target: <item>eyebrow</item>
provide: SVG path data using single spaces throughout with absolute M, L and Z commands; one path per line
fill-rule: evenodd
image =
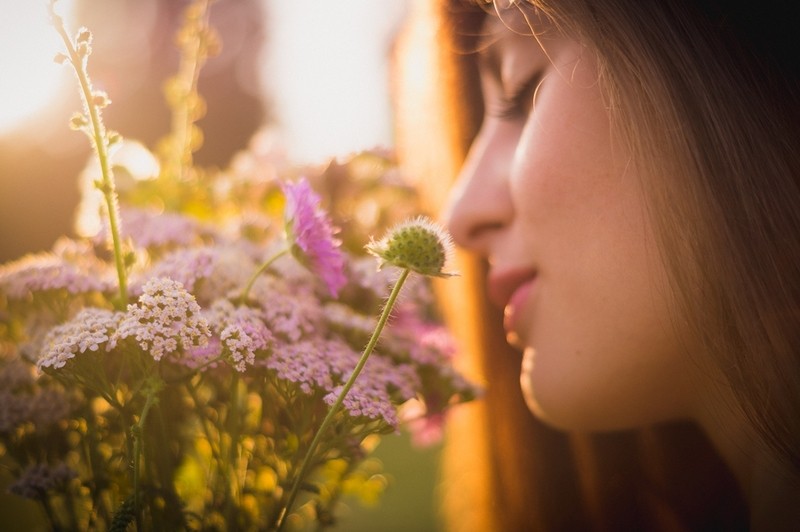
M 525 92 L 532 88 L 531 85 L 538 83 L 537 79 L 541 77 L 540 69 L 534 69 L 520 80 L 509 87 L 507 82 L 504 82 L 502 73 L 503 61 L 503 56 L 500 42 L 499 35 L 492 33 L 488 33 L 480 37 L 477 53 L 477 64 L 480 72 L 484 72 L 491 76 L 499 85 L 509 89 L 509 94 L 517 94 Z M 535 38 L 531 37 L 533 47 L 537 45 Z

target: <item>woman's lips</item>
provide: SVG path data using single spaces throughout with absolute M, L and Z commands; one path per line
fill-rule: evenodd
M 513 346 L 519 343 L 519 336 L 516 332 L 521 310 L 527 301 L 536 278 L 531 278 L 520 285 L 512 294 L 507 304 L 504 309 L 504 327 L 509 337 L 509 341 Z
M 516 330 L 520 311 L 527 300 L 536 278 L 536 271 L 529 268 L 506 270 L 490 274 L 488 283 L 489 299 L 499 308 L 504 309 L 504 327 L 509 336 L 517 336 L 512 332 Z

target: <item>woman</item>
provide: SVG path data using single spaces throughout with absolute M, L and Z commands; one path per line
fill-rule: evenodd
M 800 55 L 788 3 L 773 2 L 753 8 L 737 2 L 702 0 L 647 2 L 632 0 L 486 3 L 455 0 L 438 5 L 422 1 L 398 49 L 398 102 L 401 156 L 416 175 L 453 175 L 464 161 L 447 204 L 447 220 L 457 243 L 468 252 L 463 278 L 475 287 L 468 302 L 461 287 L 446 295 L 450 317 L 487 383 L 486 399 L 453 423 L 447 451 L 447 505 L 453 530 L 596 529 L 796 529 L 800 520 L 800 110 L 797 62 Z M 432 206 L 444 204 L 444 187 L 430 186 Z

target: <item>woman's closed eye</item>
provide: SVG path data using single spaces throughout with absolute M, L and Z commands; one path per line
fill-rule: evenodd
M 493 101 L 488 102 L 487 109 L 490 116 L 504 120 L 510 121 L 525 120 L 532 110 L 534 101 L 535 94 L 542 80 L 542 76 L 536 73 L 509 90 L 498 91 Z

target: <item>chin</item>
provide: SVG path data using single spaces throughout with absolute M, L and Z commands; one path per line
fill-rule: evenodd
M 554 428 L 562 430 L 575 430 L 575 427 L 568 423 L 564 423 L 564 416 L 550 408 L 547 408 L 536 393 L 539 389 L 534 383 L 535 370 L 534 369 L 534 350 L 531 348 L 526 348 L 524 352 L 521 368 L 520 377 L 520 385 L 525 402 L 528 408 L 534 415 L 539 420 Z
M 556 382 L 552 375 L 543 376 L 534 366 L 534 352 L 532 348 L 526 348 L 523 357 L 520 376 L 520 385 L 526 405 L 536 418 L 552 428 L 563 431 L 580 432 L 602 432 L 637 428 L 653 422 L 644 411 L 614 405 L 598 396 L 588 397 L 579 390 L 574 389 L 573 383 Z
M 536 394 L 536 389 L 532 383 L 531 374 L 523 371 L 520 377 L 520 384 L 526 405 L 530 411 L 538 420 L 555 429 L 565 431 L 579 431 L 586 430 L 579 422 L 570 416 L 566 416 L 562 409 L 552 408 L 542 401 Z

